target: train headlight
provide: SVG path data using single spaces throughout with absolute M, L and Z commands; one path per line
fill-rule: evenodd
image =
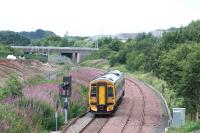
M 107 111 L 112 111 L 113 110 L 113 106 L 112 105 L 107 107 Z
M 97 98 L 95 97 L 91 97 L 90 99 L 90 103 L 94 103 L 93 104 L 97 103 Z
M 108 97 L 107 99 L 107 103 L 110 104 L 114 104 L 114 98 L 112 97 Z

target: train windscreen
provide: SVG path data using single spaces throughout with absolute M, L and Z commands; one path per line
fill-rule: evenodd
M 91 91 L 91 97 L 96 97 L 97 93 L 97 87 L 96 86 L 92 86 Z
M 109 97 L 113 97 L 113 88 L 112 87 L 108 87 L 107 90 L 107 96 Z

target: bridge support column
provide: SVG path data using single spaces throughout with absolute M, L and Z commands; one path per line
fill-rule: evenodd
M 81 62 L 80 61 L 80 55 L 81 54 L 77 53 L 77 63 Z
M 72 53 L 72 60 L 73 62 L 77 62 L 76 59 L 76 53 Z

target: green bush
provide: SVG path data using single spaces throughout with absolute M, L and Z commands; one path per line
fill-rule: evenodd
M 23 87 L 21 82 L 18 78 L 16 74 L 11 74 L 9 78 L 5 81 L 5 87 L 3 87 L 3 93 L 0 94 L 6 95 L 9 94 L 13 96 L 14 97 L 18 96 L 22 96 L 23 92 L 22 94 L 22 87 Z

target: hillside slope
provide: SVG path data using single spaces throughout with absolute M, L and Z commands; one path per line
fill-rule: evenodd
M 48 73 L 53 72 L 57 70 L 57 68 L 52 66 L 49 64 L 45 64 L 38 61 L 28 60 L 14 60 L 16 61 L 4 59 L 0 59 L 0 86 L 2 86 L 4 82 L 5 79 L 8 78 L 9 75 L 13 73 L 17 73 L 18 74 L 20 79 L 23 80 L 25 80 L 30 77 L 35 75 Z

